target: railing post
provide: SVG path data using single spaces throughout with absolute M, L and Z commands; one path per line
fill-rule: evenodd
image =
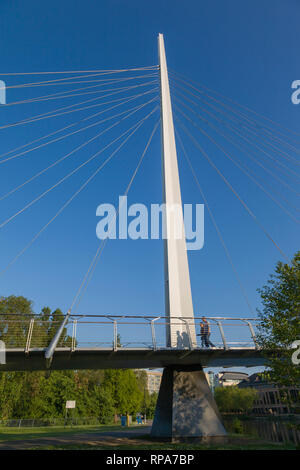
M 114 351 L 117 351 L 118 347 L 117 340 L 117 320 L 113 320 L 114 328 L 114 334 L 113 347 Z
M 225 351 L 226 350 L 228 350 L 228 346 L 226 340 L 223 328 L 221 321 L 218 320 L 217 323 L 219 328 L 223 343 Z
M 77 320 L 73 320 L 73 324 L 72 339 L 71 350 L 73 353 L 76 349 L 76 340 L 77 324 Z
M 29 353 L 30 346 L 31 342 L 33 329 L 34 323 L 34 319 L 31 319 L 30 322 L 28 332 L 26 343 L 25 350 L 26 355 L 28 353 Z
M 258 345 L 256 336 L 254 330 L 253 326 L 251 322 L 247 320 L 243 320 L 248 324 L 250 330 L 253 341 L 256 349 L 258 349 Z
M 154 324 L 154 320 L 151 320 L 151 329 L 152 339 L 153 349 L 155 350 L 157 349 L 156 342 L 155 331 Z
M 157 347 L 156 336 L 154 322 L 160 319 L 160 317 L 155 317 L 157 318 L 152 319 L 150 323 L 151 325 L 152 342 L 153 346 L 153 350 L 157 350 Z

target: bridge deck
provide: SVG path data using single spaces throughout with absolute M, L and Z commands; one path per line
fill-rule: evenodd
M 167 348 L 154 350 L 149 348 L 122 348 L 115 350 L 111 348 L 79 348 L 72 352 L 69 348 L 56 348 L 50 368 L 56 370 L 75 369 L 139 368 L 160 368 L 173 365 L 192 366 L 200 365 L 204 367 L 232 367 L 243 366 L 248 367 L 265 365 L 266 359 L 260 350 L 253 348 L 231 348 L 225 351 L 223 348 L 209 349 L 205 350 L 200 348 L 191 350 L 185 349 L 175 349 Z M 45 348 L 40 348 L 32 349 L 26 353 L 24 349 L 17 348 L 6 350 L 6 364 L 0 365 L 0 371 L 6 371 L 47 370 L 47 363 L 45 359 Z

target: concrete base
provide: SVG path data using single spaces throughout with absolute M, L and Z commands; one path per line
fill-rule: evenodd
M 157 403 L 154 420 L 151 431 L 151 436 L 176 441 L 181 441 L 224 442 L 227 435 L 224 427 L 216 404 L 203 371 L 201 367 L 193 368 L 173 367 L 166 367 L 164 370 Z

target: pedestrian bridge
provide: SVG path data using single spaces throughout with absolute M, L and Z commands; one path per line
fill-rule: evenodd
M 205 367 L 264 366 L 266 359 L 256 341 L 257 319 L 253 318 L 225 317 L 206 317 L 210 327 L 211 334 L 210 338 L 215 347 L 203 347 L 200 333 L 201 316 L 194 316 L 193 323 L 197 334 L 197 344 L 193 343 L 190 332 L 191 319 L 183 317 L 176 319 L 172 318 L 172 327 L 179 326 L 177 347 L 167 347 L 166 342 L 166 332 L 170 319 L 162 315 L 153 316 L 143 315 L 94 315 L 82 314 L 67 316 L 61 321 L 43 319 L 38 314 L 32 317 L 10 314 L 1 317 L 0 339 L 4 342 L 6 351 L 6 362 L 0 365 L 1 371 L 24 370 L 43 370 L 48 368 L 60 370 L 69 369 L 139 368 L 159 368 L 171 366 L 200 366 Z M 185 324 L 186 338 L 182 338 L 182 324 Z
M 1 196 L 1 200 L 15 193 L 52 168 L 95 141 L 97 152 L 84 149 L 90 156 L 54 183 L 51 178 L 48 188 L 0 222 L 0 229 L 10 223 L 91 162 L 97 165 L 83 182 L 38 230 L 20 251 L 0 269 L 2 275 L 24 254 L 73 201 L 100 173 L 138 131 L 151 123 L 151 131 L 144 132 L 148 139 L 139 154 L 135 169 L 129 176 L 125 191 L 117 194 L 128 195 L 161 121 L 161 142 L 163 201 L 166 209 L 164 247 L 165 315 L 103 315 L 73 314 L 77 309 L 93 275 L 108 238 L 104 237 L 99 244 L 72 300 L 67 315 L 55 314 L 51 317 L 45 313 L 31 317 L 20 313 L 0 315 L 0 371 L 59 369 L 148 368 L 164 367 L 164 371 L 151 435 L 159 437 L 223 438 L 226 434 L 202 367 L 262 366 L 267 360 L 256 342 L 257 319 L 242 318 L 236 315 L 208 317 L 211 333 L 208 349 L 202 343 L 200 333 L 201 316 L 194 313 L 182 210 L 177 211 L 176 218 L 167 216 L 170 209 L 182 206 L 176 143 L 188 165 L 248 307 L 253 310 L 217 222 L 203 190 L 182 137 L 188 138 L 197 157 L 201 156 L 218 176 L 280 254 L 280 259 L 290 261 L 287 255 L 235 187 L 218 166 L 218 158 L 211 157 L 206 144 L 212 145 L 234 165 L 294 222 L 299 223 L 294 214 L 275 196 L 259 181 L 265 181 L 264 171 L 276 179 L 276 188 L 279 183 L 294 191 L 289 185 L 251 153 L 259 151 L 264 163 L 266 156 L 290 172 L 295 173 L 281 162 L 283 156 L 292 162 L 296 159 L 288 153 L 293 146 L 288 142 L 287 127 L 280 133 L 277 123 L 205 86 L 171 71 L 169 80 L 163 34 L 158 35 L 159 65 L 110 70 L 88 70 L 84 76 L 82 71 L 68 71 L 68 78 L 25 83 L 9 87 L 22 89 L 37 85 L 42 86 L 82 83 L 81 78 L 98 77 L 100 90 L 82 93 L 97 93 L 96 97 L 36 115 L 2 126 L 8 128 L 103 106 L 97 113 L 80 114 L 80 120 L 65 125 L 1 155 L 0 164 L 99 125 L 101 130 L 93 132 L 93 136 L 33 175 Z M 66 92 L 61 92 L 10 103 L 14 104 L 75 97 L 79 94 L 67 88 Z M 244 163 L 244 155 L 260 167 L 254 171 Z M 199 131 L 206 142 L 203 149 L 196 136 Z M 117 137 L 104 136 L 114 128 L 119 131 Z M 93 119 L 104 112 L 100 119 L 85 125 L 86 120 Z M 236 159 L 234 153 L 242 151 L 243 159 Z M 174 104 L 176 125 L 174 128 L 172 102 Z M 120 207 L 113 220 L 120 219 Z M 215 139 L 221 137 L 222 145 Z M 101 138 L 99 147 L 95 140 Z M 129 80 L 130 86 L 123 86 Z

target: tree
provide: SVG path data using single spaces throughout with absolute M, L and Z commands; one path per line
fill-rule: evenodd
M 101 424 L 110 424 L 113 420 L 114 413 L 115 411 L 113 399 L 109 392 L 108 388 L 103 386 L 95 387 L 92 393 L 93 398 L 95 403 L 94 413 L 98 418 Z
M 8 419 L 16 417 L 16 408 L 21 397 L 23 392 L 23 377 L 24 373 L 18 372 L 5 372 L 0 374 L 0 419 Z
M 27 335 L 29 321 L 33 314 L 32 306 L 32 302 L 24 297 L 20 296 L 18 297 L 12 295 L 8 297 L 0 297 L 0 340 L 4 341 L 7 347 L 24 347 Z
M 39 419 L 62 418 L 65 414 L 65 404 L 67 400 L 76 400 L 76 408 L 73 416 L 84 417 L 96 417 L 103 423 L 110 422 L 114 413 L 130 413 L 143 412 L 150 416 L 154 405 L 154 399 L 147 391 L 147 377 L 145 371 L 135 372 L 131 370 L 107 370 L 103 371 L 86 370 L 82 371 L 20 372 L 0 372 L 0 419 L 28 418 Z M 25 348 L 30 320 L 34 318 L 34 323 L 30 346 L 43 348 L 49 344 L 62 321 L 64 316 L 60 308 L 53 311 L 48 307 L 44 307 L 38 315 L 34 313 L 31 301 L 21 296 L 0 297 L 0 339 L 4 341 L 8 347 Z M 64 328 L 58 346 L 71 346 L 71 337 L 67 335 L 67 328 Z M 118 334 L 117 343 L 121 346 L 121 339 Z
M 65 317 L 60 309 L 55 310 L 51 313 L 50 307 L 44 307 L 40 314 L 34 314 L 32 307 L 32 301 L 22 296 L 12 296 L 0 297 L 0 340 L 4 341 L 6 347 L 25 347 L 29 329 L 30 320 L 34 318 L 34 325 L 31 340 L 31 347 L 44 347 L 48 345 Z M 67 330 L 65 327 L 57 346 L 71 346 L 71 337 L 67 335 Z
M 156 392 L 151 393 L 153 394 L 149 394 L 149 399 L 147 403 L 147 409 L 146 414 L 149 419 L 153 419 L 154 417 L 156 406 L 157 401 L 158 397 L 158 393 Z
M 217 387 L 215 390 L 215 399 L 220 411 L 223 412 L 239 412 L 246 413 L 252 410 L 254 402 L 258 395 L 257 391 L 251 388 L 247 388 L 239 389 L 238 387 L 231 386 L 227 387 Z
M 132 414 L 140 411 L 143 398 L 143 394 L 138 385 L 137 379 L 133 371 L 128 369 L 123 370 L 118 369 L 114 370 L 105 370 L 104 377 L 103 386 L 108 390 L 113 399 L 115 411 L 115 413 L 120 413 L 124 414 L 127 413 Z
M 149 392 L 147 388 L 147 382 L 148 382 L 146 370 L 139 369 L 134 371 L 137 380 L 137 384 L 143 398 L 142 399 L 141 407 L 140 409 L 141 413 L 147 416 L 148 416 L 148 408 L 150 400 L 150 396 Z
M 52 313 L 49 307 L 44 307 L 39 315 L 35 315 L 33 317 L 35 321 L 33 331 L 32 338 L 31 342 L 34 347 L 44 347 L 49 345 L 59 327 L 64 320 L 64 316 L 63 312 L 59 309 L 55 309 Z M 67 333 L 67 328 L 64 328 L 62 332 L 58 343 L 58 347 L 68 346 L 69 348 L 71 345 L 72 339 Z
M 269 362 L 269 369 L 268 373 L 270 381 L 285 386 L 298 385 L 300 381 L 300 367 L 292 363 L 292 356 L 293 350 L 291 347 L 293 342 L 300 339 L 300 251 L 295 254 L 291 264 L 277 263 L 274 275 L 271 275 L 267 284 L 263 288 L 258 290 L 261 296 L 263 306 L 263 310 L 259 312 L 260 324 L 259 328 L 258 341 L 260 345 L 266 352 L 266 356 Z

